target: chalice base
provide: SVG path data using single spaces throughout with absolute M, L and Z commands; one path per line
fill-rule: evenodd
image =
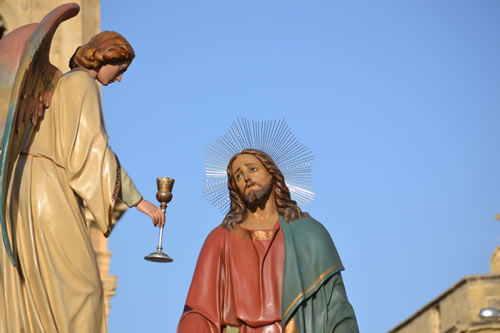
M 173 261 L 173 259 L 166 254 L 160 251 L 156 251 L 144 257 L 144 259 L 153 262 L 157 262 L 168 263 Z

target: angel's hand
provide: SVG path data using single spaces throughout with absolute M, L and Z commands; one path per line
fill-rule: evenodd
M 160 227 L 164 226 L 165 222 L 165 216 L 163 212 L 160 208 L 148 201 L 144 199 L 142 199 L 136 206 L 137 209 L 143 213 L 151 217 L 152 220 L 154 225 Z

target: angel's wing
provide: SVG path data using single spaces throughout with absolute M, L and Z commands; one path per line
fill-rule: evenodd
M 44 107 L 48 106 L 57 82 L 61 75 L 60 71 L 49 62 L 49 52 L 53 36 L 60 23 L 73 17 L 79 12 L 79 5 L 70 3 L 58 7 L 45 16 L 39 24 L 31 24 L 18 28 L 0 40 L 0 103 L 0 127 L 1 152 L 0 157 L 0 223 L 3 241 L 12 264 L 16 266 L 15 246 L 11 246 L 6 215 L 7 192 L 21 147 L 24 141 L 31 136 L 33 129 L 43 113 Z

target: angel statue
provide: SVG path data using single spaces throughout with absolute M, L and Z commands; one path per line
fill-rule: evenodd
M 135 206 L 138 210 L 150 216 L 154 225 L 163 226 L 165 217 L 160 209 L 143 198 L 109 146 L 101 106 L 101 98 L 98 82 L 104 85 L 120 80 L 134 58 L 134 50 L 124 37 L 115 32 L 107 31 L 99 33 L 77 49 L 70 61 L 71 71 L 63 75 L 49 61 L 49 53 L 52 37 L 59 24 L 77 14 L 80 6 L 73 4 L 67 4 L 54 9 L 40 23 L 24 26 L 10 33 L 0 41 L 0 98 L 6 98 L 8 103 L 0 103 L 0 137 L 2 144 L 0 163 L 0 221 L 4 246 L 0 246 L 0 332 L 25 332 L 94 333 L 107 331 L 104 299 L 96 258 L 89 235 L 89 222 L 85 218 L 86 210 L 90 211 L 97 225 L 105 235 L 109 235 L 115 221 L 113 217 L 117 205 Z

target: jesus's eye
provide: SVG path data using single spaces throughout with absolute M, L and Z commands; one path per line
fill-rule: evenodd
M 255 167 L 251 167 L 250 170 L 253 171 L 257 171 L 257 168 Z

